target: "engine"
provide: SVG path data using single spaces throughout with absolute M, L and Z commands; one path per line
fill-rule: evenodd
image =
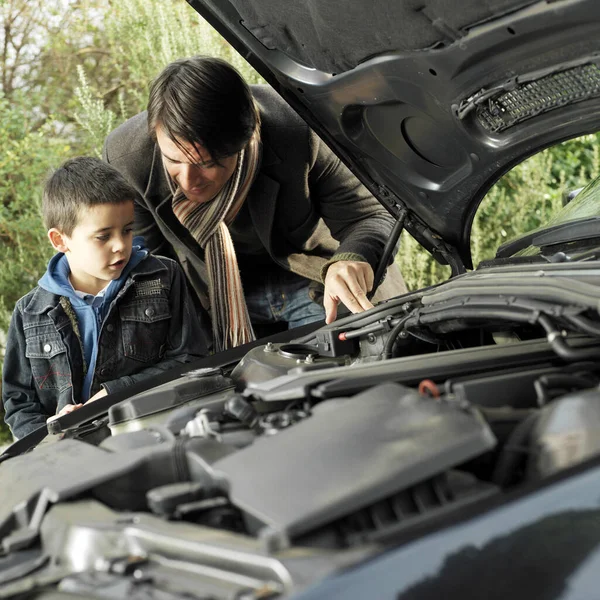
M 301 587 L 370 556 L 424 525 L 431 527 L 461 508 L 564 470 L 600 452 L 600 375 L 596 293 L 581 296 L 590 306 L 558 304 L 561 289 L 524 282 L 544 299 L 516 295 L 520 283 L 484 287 L 490 294 L 469 293 L 469 280 L 456 279 L 440 288 L 388 302 L 364 314 L 345 317 L 300 337 L 252 346 L 239 361 L 212 368 L 196 368 L 171 381 L 112 405 L 107 415 L 49 437 L 31 452 L 3 461 L 0 494 L 0 591 L 21 590 L 18 573 L 31 572 L 27 586 L 57 582 L 58 590 L 90 596 L 102 589 L 117 599 L 161 590 L 176 599 L 201 590 L 210 597 L 273 597 Z
M 365 315 L 351 316 L 287 343 L 268 343 L 252 348 L 236 366 L 193 370 L 179 378 L 112 406 L 107 418 L 71 433 L 41 454 L 15 458 L 2 467 L 19 481 L 0 521 L 6 545 L 22 543 L 23 530 L 16 525 L 27 519 L 14 513 L 15 497 L 31 516 L 46 499 L 40 491 L 49 488 L 62 499 L 87 496 L 116 511 L 144 511 L 167 520 L 181 520 L 251 536 L 271 552 L 291 547 L 349 548 L 384 540 L 415 524 L 525 481 L 542 478 L 597 452 L 596 423 L 600 424 L 600 402 L 597 367 L 585 361 L 589 340 L 574 340 L 582 359 L 565 363 L 533 327 L 441 321 L 428 328 L 404 328 L 415 308 L 407 301 L 387 304 Z M 73 461 L 73 469 L 65 469 L 64 461 Z

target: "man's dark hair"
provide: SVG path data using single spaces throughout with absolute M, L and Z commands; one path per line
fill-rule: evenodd
M 223 60 L 214 57 L 196 56 L 177 60 L 168 65 L 151 84 L 148 105 L 148 130 L 155 139 L 157 125 L 176 144 L 183 150 L 180 141 L 204 148 L 216 162 L 243 149 L 251 137 L 260 120 L 259 114 L 248 86 L 236 69 Z
M 120 204 L 138 199 L 139 194 L 115 168 L 101 160 L 93 157 L 77 157 L 66 161 L 49 176 L 46 182 L 43 195 L 42 206 L 43 219 L 47 230 L 55 228 L 66 235 L 71 236 L 78 222 L 80 213 L 83 209 L 104 204 Z

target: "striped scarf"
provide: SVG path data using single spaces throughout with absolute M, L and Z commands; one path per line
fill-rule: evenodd
M 259 158 L 259 137 L 257 131 L 248 144 L 239 154 L 235 171 L 216 197 L 210 202 L 199 204 L 188 200 L 178 187 L 174 189 L 173 181 L 168 177 L 173 195 L 172 206 L 175 215 L 204 250 L 209 279 L 209 296 L 211 308 L 213 335 L 216 352 L 255 340 L 244 296 L 236 255 L 227 224 L 231 223 L 241 208 L 257 170 Z

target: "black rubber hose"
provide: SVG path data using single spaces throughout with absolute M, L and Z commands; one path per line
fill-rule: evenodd
M 581 389 L 585 389 L 597 386 L 597 383 L 595 379 L 581 375 L 564 373 L 550 373 L 541 376 L 534 381 L 534 388 L 536 392 L 538 406 L 542 408 L 548 401 L 552 399 L 548 393 L 553 389 L 561 389 L 569 391 L 574 388 Z
M 412 313 L 407 315 L 400 319 L 390 332 L 389 336 L 387 340 L 383 351 L 380 357 L 384 360 L 391 358 L 394 344 L 398 336 L 403 329 L 406 322 L 412 317 Z
M 481 319 L 492 319 L 509 320 L 520 322 L 534 322 L 533 313 L 529 312 L 525 313 L 521 311 L 512 311 L 508 309 L 503 309 L 489 308 L 479 309 L 474 307 L 464 308 L 448 308 L 437 308 L 426 312 L 427 308 L 418 309 L 419 315 L 414 311 L 400 319 L 391 331 L 381 356 L 383 360 L 391 358 L 394 345 L 399 334 L 407 325 L 414 326 L 427 323 L 436 323 L 458 318 Z
M 558 331 L 550 319 L 545 315 L 539 315 L 538 320 L 539 324 L 543 327 L 546 332 L 548 341 L 551 346 L 558 356 L 566 360 L 571 361 L 581 360 L 600 356 L 600 348 L 596 347 L 576 349 L 571 347 L 563 338 L 560 331 Z
M 560 332 L 554 325 L 548 316 L 540 313 L 535 319 L 534 312 L 525 313 L 504 308 L 500 309 L 479 308 L 474 305 L 467 308 L 454 308 L 447 310 L 433 311 L 427 314 L 426 309 L 422 309 L 419 319 L 419 323 L 430 323 L 457 318 L 479 319 L 483 318 L 504 320 L 518 322 L 538 322 L 546 332 L 548 342 L 558 356 L 571 362 L 600 356 L 600 347 L 574 349 L 563 338 Z M 413 324 L 408 322 L 408 326 Z
M 528 444 L 531 433 L 539 417 L 539 412 L 535 412 L 528 416 L 516 426 L 508 439 L 501 452 L 492 477 L 492 482 L 501 487 L 505 487 L 513 482 L 516 470 L 524 460 L 528 453 Z
M 579 315 L 573 315 L 569 316 L 565 316 L 564 318 L 584 332 L 594 336 L 600 336 L 600 325 L 599 325 L 588 319 Z

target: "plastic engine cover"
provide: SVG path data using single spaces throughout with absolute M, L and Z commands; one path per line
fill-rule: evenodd
M 399 384 L 386 383 L 353 397 L 326 401 L 317 406 L 309 418 L 271 437 L 259 438 L 253 445 L 214 463 L 214 469 L 223 473 L 228 480 L 231 501 L 248 515 L 282 535 L 292 538 L 305 533 L 456 466 L 494 447 L 496 443 L 494 435 L 478 413 L 425 397 Z
M 531 435 L 530 446 L 531 453 L 528 468 L 528 476 L 534 479 L 543 478 L 600 453 L 600 392 L 596 389 L 571 393 L 554 401 L 543 408 Z

